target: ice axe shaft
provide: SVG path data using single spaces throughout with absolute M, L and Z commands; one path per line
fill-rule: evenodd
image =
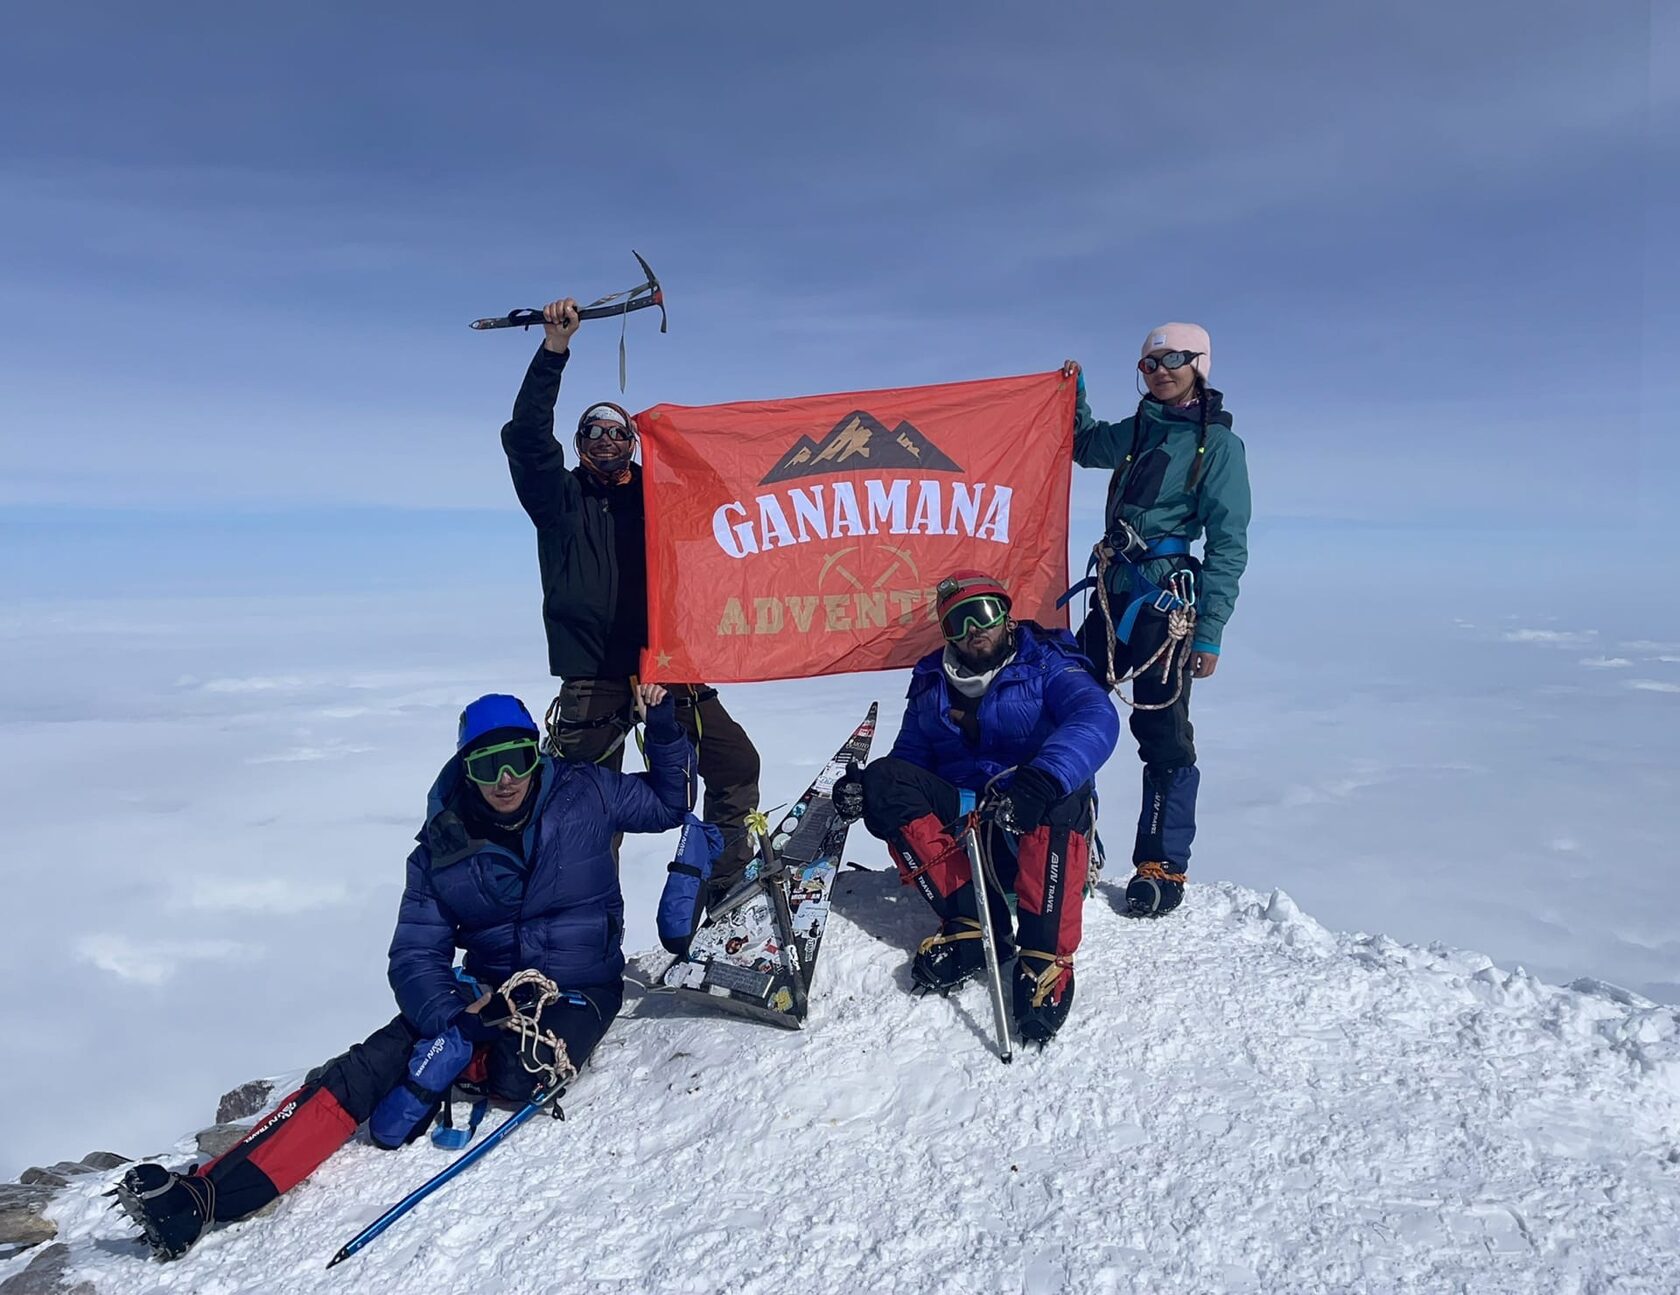
M 961 788 L 962 809 L 966 816 L 962 839 L 969 860 L 979 922 L 987 984 L 993 1011 L 997 1056 L 1006 1064 L 1012 1062 L 1012 1048 L 1008 1014 L 1005 1006 L 1002 973 L 991 915 L 991 893 L 993 889 L 990 866 L 980 850 L 978 816 L 974 811 L 974 793 Z
M 669 331 L 661 284 L 644 257 L 632 251 L 645 276 L 644 282 L 629 290 L 610 294 L 578 309 L 579 320 L 595 320 L 617 317 L 651 307 L 658 307 L 661 312 L 661 333 Z M 535 308 L 518 308 L 504 316 L 483 318 L 473 321 L 470 326 L 477 331 L 518 327 L 525 328 L 545 323 L 542 310 Z
M 447 1167 L 402 1199 L 340 1249 L 325 1266 L 330 1269 L 356 1254 L 422 1201 L 485 1155 L 516 1129 L 544 1108 L 558 1102 L 563 1086 L 557 1085 L 535 1097 L 475 1147 L 466 1151 Z
M 476 330 L 539 326 L 545 322 L 542 309 L 521 308 L 512 311 L 506 316 L 485 318 L 473 321 L 469 326 Z M 616 305 L 580 307 L 577 312 L 580 322 L 615 317 L 653 306 L 663 307 L 662 296 L 655 295 Z M 661 332 L 667 331 L 667 325 L 662 321 Z

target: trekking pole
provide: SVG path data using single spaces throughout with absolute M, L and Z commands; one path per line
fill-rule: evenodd
M 515 1129 L 560 1096 L 564 1086 L 560 1084 L 535 1097 L 480 1143 L 457 1158 L 454 1162 L 393 1206 L 339 1250 L 325 1266 L 330 1269 L 363 1249 L 397 1220 L 496 1146 Z M 555 1118 L 563 1118 L 557 1105 Z
M 975 891 L 984 958 L 993 1010 L 999 1058 L 1006 1064 L 1012 1062 L 1012 1049 L 1003 989 L 1002 975 L 992 923 L 990 906 L 991 896 L 990 870 L 983 856 L 979 842 L 978 817 L 974 811 L 975 797 L 972 791 L 963 788 L 960 793 L 962 810 L 966 816 L 964 842 L 970 863 Z

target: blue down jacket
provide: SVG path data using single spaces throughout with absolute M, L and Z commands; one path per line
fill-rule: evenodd
M 1047 630 L 1030 621 L 1017 625 L 1017 652 L 980 700 L 978 746 L 970 746 L 949 716 L 953 694 L 942 667 L 943 647 L 925 656 L 914 667 L 902 726 L 890 754 L 927 769 L 955 785 L 980 792 L 991 778 L 1008 767 L 1030 764 L 1052 776 L 1066 795 L 1089 783 L 1116 746 L 1120 724 L 1112 701 L 1095 681 L 1069 632 Z
M 649 772 L 625 775 L 592 764 L 543 758 L 536 805 L 522 835 L 526 863 L 498 844 L 471 838 L 456 807 L 461 796 L 475 794 L 465 782 L 458 757 L 446 764 L 429 794 L 427 820 L 408 859 L 406 885 L 389 954 L 389 980 L 402 1013 L 423 1037 L 441 1034 L 472 997 L 451 971 L 456 947 L 465 949 L 464 970 L 487 987 L 499 984 L 519 969 L 535 968 L 565 989 L 615 984 L 622 976 L 623 899 L 611 845 L 616 832 L 662 832 L 681 825 L 692 799 L 694 755 L 688 740 L 679 733 L 674 741 L 646 742 Z

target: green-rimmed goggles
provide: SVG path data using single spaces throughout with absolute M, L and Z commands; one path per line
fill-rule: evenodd
M 502 743 L 469 751 L 462 759 L 466 777 L 477 784 L 489 786 L 498 783 L 504 773 L 518 780 L 530 776 L 537 766 L 540 758 L 537 741 L 532 737 Z
M 990 629 L 1003 623 L 1009 615 L 1009 604 L 999 596 L 987 594 L 967 599 L 949 609 L 941 619 L 942 632 L 948 641 L 959 641 L 973 631 Z

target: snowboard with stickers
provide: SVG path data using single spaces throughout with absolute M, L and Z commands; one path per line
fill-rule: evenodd
M 806 1016 L 816 961 L 828 920 L 833 889 L 850 825 L 836 816 L 831 791 L 851 760 L 863 764 L 868 758 L 879 706 L 872 702 L 869 711 L 799 799 L 773 820 L 758 823 L 759 855 L 740 886 L 721 903 L 694 938 L 687 957 L 676 959 L 662 974 L 655 990 L 788 1028 L 800 1028 Z

